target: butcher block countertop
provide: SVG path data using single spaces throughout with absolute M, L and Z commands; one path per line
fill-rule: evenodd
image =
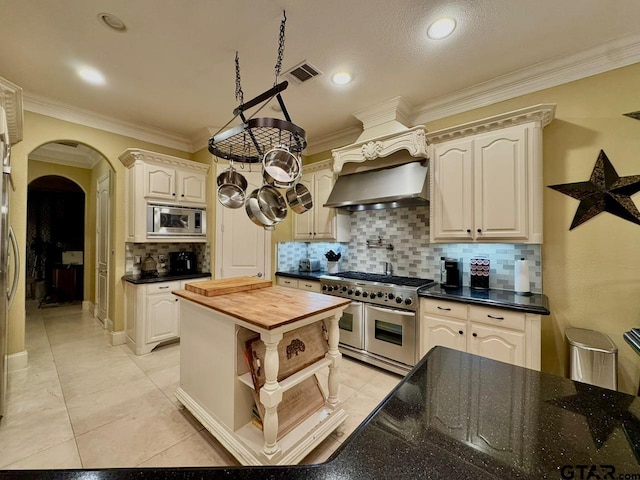
M 261 328 L 268 330 L 274 329 L 338 307 L 348 305 L 351 301 L 346 299 L 284 287 L 275 286 L 211 297 L 207 297 L 187 290 L 179 290 L 172 292 L 180 297 L 236 318 Z

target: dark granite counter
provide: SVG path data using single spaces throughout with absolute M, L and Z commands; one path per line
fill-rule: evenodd
M 161 274 L 157 277 L 151 278 L 144 278 L 138 274 L 130 274 L 122 276 L 122 280 L 135 284 L 142 284 L 163 282 L 192 279 L 211 277 L 211 273 L 205 272 L 197 272 L 199 273 L 179 274 Z
M 277 276 L 279 276 L 305 280 L 320 281 L 319 277 L 323 275 L 327 275 L 329 272 L 325 271 L 303 272 L 301 271 L 296 270 L 292 271 L 279 271 L 274 274 Z
M 629 478 L 640 473 L 640 398 L 437 346 L 430 351 L 324 464 L 309 466 L 230 468 L 117 469 L 77 471 L 0 471 L 0 478 L 99 479 L 182 479 L 221 478 L 266 479 L 347 479 L 357 480 L 442 478 L 506 479 L 521 478 L 532 479 Z
M 430 286 L 419 288 L 418 295 L 422 297 L 435 298 L 466 303 L 503 308 L 520 311 L 527 313 L 546 315 L 550 314 L 547 296 L 540 294 L 521 295 L 512 291 L 492 289 L 486 290 L 476 290 L 466 286 L 458 289 L 446 289 L 440 284 L 435 284 Z

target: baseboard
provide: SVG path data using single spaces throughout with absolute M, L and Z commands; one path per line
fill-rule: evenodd
M 25 349 L 21 352 L 7 355 L 7 363 L 8 371 L 12 372 L 20 370 L 27 368 L 28 364 L 28 353 Z
M 94 311 L 94 317 L 95 315 L 95 307 L 92 301 L 83 301 L 82 304 L 82 310 L 87 311 Z
M 113 332 L 113 329 L 114 325 L 112 320 L 107 317 L 104 321 L 104 326 L 108 331 Z
M 118 331 L 116 332 L 112 331 L 111 334 L 111 345 L 114 346 L 126 344 L 126 336 L 125 331 Z

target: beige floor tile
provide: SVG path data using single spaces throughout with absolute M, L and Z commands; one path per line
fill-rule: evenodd
M 62 357 L 59 352 L 54 355 L 57 370 L 59 375 L 63 377 L 77 373 L 99 368 L 108 369 L 113 362 L 124 357 L 122 350 L 117 347 L 107 346 L 87 351 L 80 349 L 76 354 L 65 352 Z
M 338 397 L 340 402 L 344 402 L 354 395 L 357 391 L 341 381 L 338 388 Z M 322 389 L 327 396 L 328 394 L 328 374 L 318 373 L 317 376 Z M 341 378 L 342 381 L 342 375 Z
M 19 469 L 80 469 L 82 466 L 74 438 L 57 445 L 49 448 L 21 460 L 5 467 L 10 470 Z
M 140 467 L 155 467 L 224 466 L 239 465 L 232 455 L 227 452 L 207 431 L 202 431 L 194 434 L 142 463 Z
M 175 392 L 179 386 L 180 378 L 180 366 L 178 364 L 163 369 L 155 371 L 152 373 L 148 374 L 149 379 L 175 404 L 180 404 L 175 396 Z
M 151 352 L 149 354 L 141 355 L 130 354 L 130 358 L 140 367 L 143 372 L 148 375 L 175 365 L 179 365 L 180 351 L 180 346 L 178 342 L 174 342 L 169 344 L 157 347 Z M 123 346 L 126 348 L 130 351 L 127 346 Z
M 340 382 L 356 390 L 360 390 L 365 385 L 375 376 L 377 369 L 366 365 L 356 360 L 351 359 L 343 355 L 343 360 L 340 366 Z
M 142 412 L 138 415 L 121 418 L 76 437 L 79 452 L 84 468 L 127 467 L 133 467 L 154 456 L 166 450 L 196 432 L 195 428 L 182 412 L 172 406 L 171 409 L 158 412 Z
M 347 439 L 349 435 L 353 432 L 380 402 L 376 399 L 362 392 L 357 392 L 342 405 L 349 417 L 330 435 L 335 439 L 341 442 Z
M 383 372 L 379 372 L 359 391 L 374 398 L 380 402 L 384 399 L 397 384 L 402 380 L 401 376 L 390 373 Z
M 337 448 L 341 446 L 341 443 L 333 437 L 329 436 L 322 442 L 311 452 L 303 459 L 300 462 L 300 464 L 317 464 L 324 463 L 334 452 Z

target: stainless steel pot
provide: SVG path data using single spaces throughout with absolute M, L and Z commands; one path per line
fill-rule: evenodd
M 220 174 L 217 178 L 217 193 L 218 201 L 224 206 L 230 208 L 239 208 L 244 205 L 245 199 L 245 192 L 248 184 L 244 176 L 239 173 L 231 166 L 229 169 Z
M 284 146 L 280 146 L 272 149 L 265 153 L 263 160 L 263 179 L 266 184 L 279 188 L 290 188 L 298 179 L 302 172 L 301 160 L 295 155 L 290 152 L 288 148 Z
M 287 214 L 287 206 L 284 198 L 280 192 L 274 187 L 269 185 L 265 185 L 260 188 L 255 190 L 250 194 L 245 203 L 245 208 L 248 216 L 256 225 L 261 226 L 268 230 L 273 230 L 276 224 L 284 220 Z
M 311 194 L 306 186 L 300 183 L 297 183 L 286 191 L 286 199 L 289 206 L 295 213 L 301 214 L 309 210 L 313 207 L 313 203 Z

